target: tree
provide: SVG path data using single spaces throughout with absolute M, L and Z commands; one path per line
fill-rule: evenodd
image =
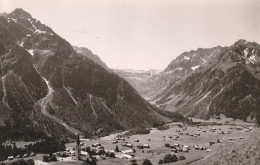
M 118 145 L 116 145 L 115 152 L 120 152 L 119 147 L 118 149 Z
M 91 162 L 91 165 L 97 165 L 95 158 L 93 158 Z
M 49 156 L 47 155 L 43 155 L 43 162 L 49 162 Z
M 151 161 L 149 159 L 145 159 L 142 165 L 152 165 Z
M 131 160 L 132 164 L 130 165 L 138 165 L 136 160 Z

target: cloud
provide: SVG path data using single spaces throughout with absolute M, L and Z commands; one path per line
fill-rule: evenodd
M 72 32 L 85 34 L 87 32 L 86 29 L 80 28 L 82 29 L 74 29 L 70 31 Z

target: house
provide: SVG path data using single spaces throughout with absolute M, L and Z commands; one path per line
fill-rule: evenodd
M 133 145 L 131 144 L 126 144 L 127 147 L 133 147 Z
M 28 157 L 28 153 L 27 155 L 26 153 L 21 157 L 24 158 Z
M 82 151 L 81 152 L 81 159 L 85 160 L 90 159 L 90 156 L 88 152 Z
M 123 142 L 125 143 L 121 143 L 122 146 L 127 146 L 127 142 Z
M 150 148 L 149 144 L 144 144 L 143 147 L 146 148 Z
M 126 154 L 130 153 L 134 153 L 134 150 L 132 149 L 128 149 L 130 150 L 125 150 L 121 151 L 121 153 Z
M 91 145 L 93 146 L 91 147 L 97 147 L 102 145 L 99 143 L 95 143 Z
M 30 157 L 37 155 L 33 152 L 31 152 L 29 156 Z
M 118 154 L 120 155 L 115 155 L 115 157 L 123 159 L 123 158 L 130 159 L 132 158 L 132 156 L 127 154 Z
M 139 142 L 139 140 L 138 139 L 134 139 L 134 142 Z
M 190 150 L 190 146 L 186 145 L 184 145 L 183 148 L 188 148 L 186 149 Z
M 9 161 L 14 159 L 14 157 L 12 156 L 8 156 L 8 159 Z
M 179 147 L 180 145 L 181 144 L 175 143 L 174 146 Z
M 193 146 L 195 150 L 199 150 L 201 148 L 197 145 L 195 145 Z

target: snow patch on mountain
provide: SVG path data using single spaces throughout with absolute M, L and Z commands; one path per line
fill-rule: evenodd
M 190 68 L 193 70 L 195 70 L 200 67 L 200 65 L 198 65 Z
M 31 49 L 27 51 L 30 53 L 33 57 L 34 53 L 34 49 Z

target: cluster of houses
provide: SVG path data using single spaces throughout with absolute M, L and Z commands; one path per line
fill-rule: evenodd
M 125 138 L 121 137 L 122 138 L 117 137 L 112 143 L 113 144 L 121 144 L 121 146 L 128 147 L 129 149 L 124 150 L 116 152 L 115 150 L 106 150 L 104 146 L 100 143 L 95 143 L 91 145 L 91 148 L 89 147 L 90 152 L 95 156 L 93 157 L 99 157 L 103 159 L 104 159 L 107 157 L 122 158 L 120 159 L 126 158 L 124 159 L 129 159 L 133 157 L 134 157 L 134 153 L 137 151 L 134 149 L 134 145 L 126 141 Z M 89 151 L 87 152 L 86 153 L 86 148 L 87 147 L 83 148 L 84 144 L 77 140 L 76 147 L 72 148 L 74 149 L 67 150 L 64 152 L 58 153 L 58 156 L 63 157 L 61 156 L 67 157 L 71 157 L 74 159 L 78 160 L 82 160 L 91 159 L 91 154 L 90 156 Z M 139 144 L 135 146 L 140 149 L 146 148 L 150 148 L 149 144 Z M 135 142 L 139 142 L 138 138 L 133 141 Z
M 167 143 L 166 142 L 165 147 L 171 148 L 172 151 L 176 153 L 181 152 L 189 152 L 190 149 L 191 151 L 191 147 L 188 145 L 183 145 L 176 143 L 172 145 L 171 145 Z M 205 150 L 208 148 L 204 147 L 200 147 L 197 145 L 193 145 L 193 148 L 196 150 Z
M 23 155 L 9 156 L 8 157 L 7 161 L 8 159 L 10 161 L 11 160 L 23 158 L 27 158 L 32 157 L 36 155 L 36 153 L 32 152 L 28 153 L 26 153 Z
M 92 154 L 93 155 L 97 157 L 104 159 L 107 157 L 112 157 L 124 159 L 131 159 L 135 154 L 137 148 L 140 149 L 150 148 L 149 144 L 141 144 L 139 143 L 139 139 L 134 139 L 132 143 L 127 142 L 126 137 L 119 137 L 121 136 L 114 138 L 114 141 L 112 141 L 112 144 L 117 144 L 122 146 L 126 150 L 106 150 L 104 146 L 100 143 L 96 143 L 92 144 L 90 149 Z M 246 127 L 245 128 L 236 126 L 237 127 L 230 127 L 228 131 L 225 130 L 225 131 L 220 128 L 214 128 L 205 129 L 205 127 L 198 127 L 198 132 L 193 134 L 184 130 L 176 130 L 174 134 L 170 136 L 162 136 L 163 139 L 168 138 L 174 140 L 178 140 L 181 136 L 185 135 L 186 136 L 198 137 L 202 134 L 208 132 L 206 131 L 213 132 L 219 134 L 231 134 L 231 129 L 238 130 L 243 130 L 246 132 L 248 132 L 252 130 L 252 128 Z M 167 147 L 171 149 L 171 151 L 176 153 L 181 152 L 188 152 L 192 149 L 197 150 L 206 150 L 206 151 L 210 150 L 203 146 L 201 146 L 194 144 L 192 147 L 188 145 L 183 145 L 176 143 L 172 145 L 168 144 L 165 144 L 165 147 Z M 73 149 L 72 150 L 68 150 L 67 152 L 69 156 L 73 156 L 77 159 L 89 159 L 90 157 L 89 152 L 83 151 L 85 150 L 80 148 L 84 146 L 85 145 L 77 141 L 77 146 Z M 211 142 L 210 140 L 210 145 L 212 145 L 216 143 L 212 141 Z M 231 136 L 228 140 L 232 140 Z M 147 141 L 151 141 L 151 139 L 147 139 Z M 217 143 L 221 143 L 218 139 Z M 240 137 L 241 140 L 244 137 Z M 128 149 L 125 148 L 127 147 Z

